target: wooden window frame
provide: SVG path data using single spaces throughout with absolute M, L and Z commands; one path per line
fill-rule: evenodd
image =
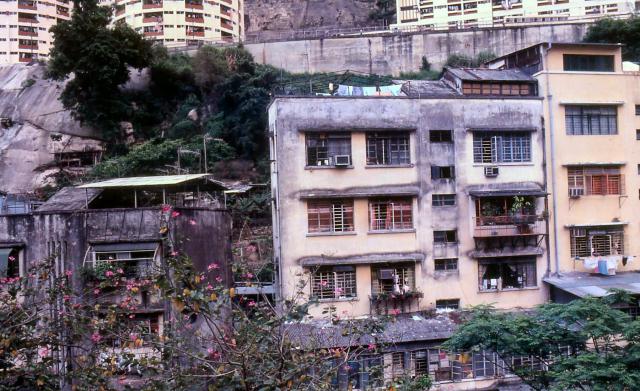
M 387 231 L 410 230 L 414 229 L 413 220 L 413 198 L 391 198 L 387 199 L 369 199 L 369 230 L 374 232 L 379 231 Z
M 335 300 L 352 299 L 357 298 L 357 289 L 356 270 L 354 266 L 334 266 L 330 267 L 320 267 L 312 273 L 311 280 L 311 298 L 319 300 Z
M 307 221 L 308 233 L 329 233 L 354 232 L 354 199 L 320 199 L 318 200 L 311 200 L 307 201 Z

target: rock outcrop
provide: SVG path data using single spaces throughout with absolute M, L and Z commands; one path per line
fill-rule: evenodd
M 50 175 L 60 170 L 55 166 L 56 158 L 64 160 L 65 156 L 75 156 L 73 160 L 79 162 L 78 153 L 99 153 L 102 148 L 97 134 L 94 130 L 84 126 L 72 118 L 71 113 L 64 109 L 58 99 L 64 84 L 52 82 L 44 78 L 45 67 L 40 65 L 30 65 L 18 64 L 0 67 L 0 192 L 11 193 L 29 193 L 48 183 Z

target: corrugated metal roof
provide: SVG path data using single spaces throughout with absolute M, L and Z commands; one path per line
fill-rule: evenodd
M 544 278 L 543 281 L 560 289 L 579 297 L 591 296 L 600 297 L 607 295 L 611 289 L 619 289 L 627 291 L 633 294 L 640 294 L 640 273 L 632 272 L 619 273 L 611 276 L 597 275 L 581 272 L 573 272 L 561 276 Z
M 91 183 L 79 186 L 77 188 L 107 188 L 130 187 L 150 187 L 159 186 L 176 185 L 211 176 L 211 174 L 189 174 L 177 175 L 155 176 L 139 177 L 119 178 L 98 182 Z
M 37 212 L 65 211 L 69 211 L 85 209 L 87 202 L 90 202 L 103 191 L 100 189 L 81 189 L 73 187 L 67 187 L 60 190 L 47 200 L 44 204 L 37 208 Z
M 446 70 L 458 78 L 465 81 L 509 81 L 532 82 L 537 81 L 532 77 L 517 69 L 507 69 L 503 70 L 483 68 L 451 68 L 447 67 Z
M 402 91 L 409 97 L 443 97 L 460 95 L 457 91 L 441 80 L 436 81 L 418 80 L 411 80 L 403 82 Z
M 579 224 L 571 224 L 565 225 L 565 228 L 580 228 L 597 227 L 618 226 L 624 225 L 628 225 L 629 223 L 625 221 L 619 221 L 617 222 L 593 223 Z

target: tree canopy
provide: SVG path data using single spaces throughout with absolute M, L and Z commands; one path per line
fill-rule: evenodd
M 633 390 L 640 382 L 640 321 L 632 321 L 629 315 L 611 306 L 631 299 L 626 295 L 619 293 L 602 299 L 590 297 L 576 300 L 566 304 L 544 304 L 529 313 L 499 312 L 489 307 L 479 307 L 474 310 L 469 321 L 463 324 L 445 346 L 452 351 L 465 350 L 495 352 L 500 359 L 499 365 L 520 377 L 524 382 L 536 390 Z M 526 366 L 509 358 L 528 355 L 531 360 Z
M 640 17 L 634 17 L 627 19 L 602 19 L 598 21 L 590 27 L 584 39 L 585 42 L 602 43 L 619 43 L 623 44 L 622 51 L 623 59 L 629 61 L 640 62 Z

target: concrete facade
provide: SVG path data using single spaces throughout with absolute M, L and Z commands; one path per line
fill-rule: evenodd
M 397 22 L 391 28 L 423 27 L 440 29 L 455 28 L 469 28 L 481 26 L 493 26 L 506 23 L 520 23 L 530 21 L 550 21 L 611 17 L 622 15 L 631 15 L 635 10 L 635 2 L 630 0 L 603 0 L 597 1 L 569 0 L 557 1 L 513 0 L 504 1 L 496 0 L 490 1 L 434 0 L 430 1 L 416 0 L 396 0 L 396 12 Z
M 72 6 L 72 2 L 68 0 L 51 0 L 47 1 L 27 0 L 0 1 L 0 65 L 22 62 L 31 62 L 41 59 L 46 60 L 53 42 L 53 37 L 48 30 L 60 20 L 69 20 Z
M 142 0 L 136 1 L 110 0 L 109 4 L 115 6 L 114 23 L 125 22 L 148 39 L 162 43 L 166 46 L 175 46 L 196 45 L 203 42 L 236 42 L 241 41 L 244 35 L 244 0 L 222 0 L 218 2 L 207 0 L 187 0 L 183 1 L 165 0 Z
M 435 31 L 416 33 L 393 33 L 356 37 L 348 37 L 261 43 L 249 43 L 244 46 L 253 55 L 256 62 L 272 65 L 294 73 L 315 72 L 335 72 L 347 70 L 397 76 L 402 72 L 419 71 L 423 55 L 436 69 L 442 67 L 450 54 L 462 54 L 474 56 L 481 52 L 491 52 L 497 55 L 503 55 L 543 41 L 580 42 L 590 25 L 583 22 L 545 25 L 476 29 L 457 31 Z

